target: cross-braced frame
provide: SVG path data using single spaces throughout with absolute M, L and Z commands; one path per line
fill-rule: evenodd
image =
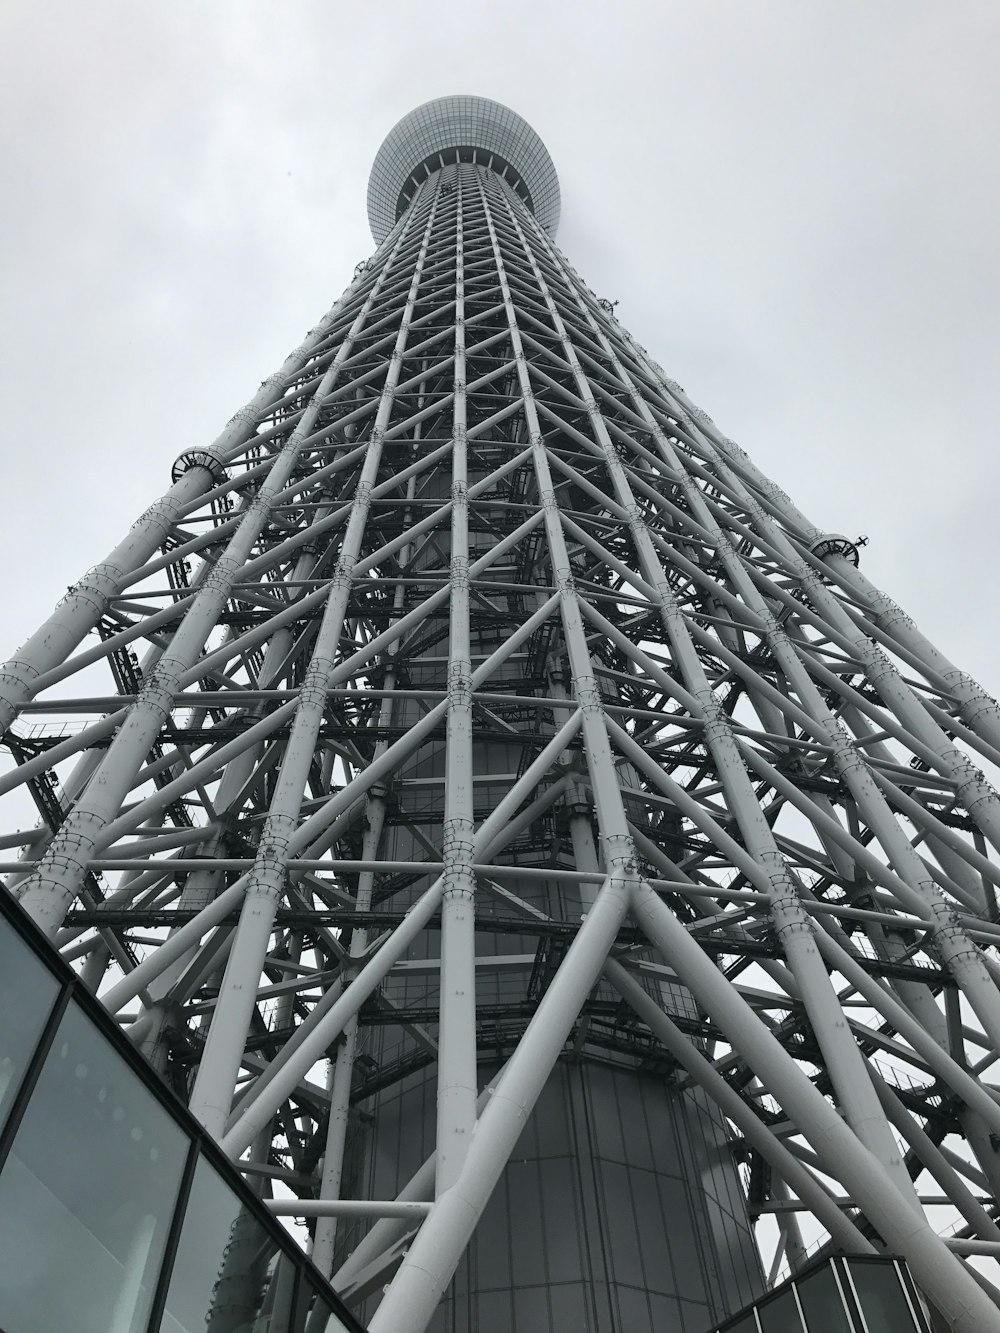
M 820 1235 L 851 1253 L 887 1247 L 906 1256 L 922 1289 L 959 1330 L 1000 1328 L 989 1282 L 967 1260 L 999 1255 L 1000 1101 L 990 1081 L 1000 1045 L 1000 799 L 977 765 L 1000 765 L 1000 707 L 941 655 L 860 571 L 856 544 L 815 527 L 638 347 L 564 259 L 516 192 L 484 164 L 453 161 L 422 180 L 403 218 L 332 310 L 211 446 L 182 453 L 169 491 L 67 596 L 0 674 L 9 769 L 1 776 L 9 889 L 250 1177 L 283 1184 L 275 1212 L 311 1219 L 313 1257 L 349 1296 L 390 1284 L 370 1327 L 378 1333 L 425 1329 L 555 1064 L 593 1052 L 660 1062 L 676 1085 L 698 1087 L 722 1110 L 747 1171 L 751 1216 L 776 1216 L 772 1277 Z M 348 1180 L 352 1113 L 421 1067 L 436 1069 L 436 1150 L 394 1199 L 364 1199 Z M 392 1048 L 376 1036 L 389 1026 L 405 1038 Z

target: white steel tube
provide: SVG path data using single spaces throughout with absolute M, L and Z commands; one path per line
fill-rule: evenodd
M 501 1083 L 480 1117 L 458 1178 L 437 1198 L 369 1326 L 371 1333 L 422 1333 L 447 1286 L 464 1249 L 572 1027 L 614 941 L 628 905 L 629 881 L 614 874 L 601 890 L 504 1071 Z
M 470 638 L 469 525 L 466 398 L 465 315 L 462 191 L 460 182 L 456 193 L 454 382 L 451 499 L 451 536 L 447 719 L 445 749 L 445 800 L 442 845 L 444 888 L 441 917 L 438 1073 L 437 1084 L 437 1192 L 445 1191 L 457 1178 L 475 1127 L 477 1076 L 475 948 L 475 907 L 472 713 L 472 672 Z
M 736 991 L 648 885 L 641 885 L 635 895 L 635 914 L 643 930 L 706 1009 L 817 1152 L 830 1174 L 842 1181 L 888 1244 L 909 1260 L 918 1282 L 959 1333 L 981 1333 L 985 1330 L 1000 1330 L 1000 1313 L 930 1227 L 924 1216 L 909 1205 L 875 1156 L 869 1152 Z
M 220 1140 L 220 1146 L 232 1155 L 237 1155 L 245 1149 L 299 1080 L 316 1063 L 347 1020 L 376 988 L 438 909 L 445 887 L 444 877 L 439 877 L 426 891 L 327 1013 L 291 1054 L 283 1052 L 279 1067 L 267 1087 L 229 1126 Z M 551 765 L 580 725 L 580 718 L 575 714 L 559 731 L 478 830 L 475 849 L 486 845 Z
M 0 735 L 9 727 L 21 705 L 34 694 L 36 680 L 46 671 L 58 665 L 97 623 L 132 571 L 148 561 L 180 517 L 216 481 L 211 466 L 196 462 L 135 523 L 120 543 L 103 559 L 70 588 L 46 622 L 17 651 L 0 669 Z M 223 466 L 251 436 L 258 421 L 284 394 L 287 382 L 301 368 L 313 348 L 328 334 L 350 290 L 289 355 L 278 370 L 262 382 L 254 397 L 236 414 L 206 453 Z
M 250 874 L 239 923 L 190 1101 L 190 1110 L 215 1138 L 224 1133 L 255 1003 L 256 990 L 285 880 L 285 864 L 297 826 L 305 787 L 326 705 L 326 693 L 333 675 L 348 601 L 353 587 L 352 571 L 358 560 L 370 504 L 370 494 L 379 473 L 382 439 L 388 422 L 433 228 L 436 204 L 431 206 L 388 372 L 340 552 L 306 676 L 300 688 L 295 715 L 253 870 Z M 345 341 L 326 374 L 319 393 L 325 396 L 350 343 Z
M 705 719 L 704 736 L 749 854 L 764 870 L 771 901 L 770 914 L 778 940 L 792 970 L 841 1105 L 859 1136 L 886 1166 L 901 1192 L 915 1209 L 920 1209 L 896 1145 L 867 1074 L 867 1069 L 841 1011 L 828 976 L 811 938 L 811 924 L 740 756 L 730 722 L 713 691 L 687 629 L 686 621 L 653 545 L 642 514 L 562 319 L 514 210 L 509 204 L 510 221 L 519 237 L 554 326 L 595 437 L 602 451 L 616 501 L 630 518 L 628 524 L 644 581 L 657 607 L 674 659 L 692 696 L 694 715 Z M 734 559 L 734 576 L 743 573 Z M 798 674 L 811 686 L 800 667 Z
M 306 434 L 322 408 L 324 395 L 335 382 L 341 366 L 377 295 L 386 272 L 384 268 L 327 371 L 320 386 L 244 514 L 224 553 L 215 560 L 191 605 L 112 742 L 98 770 L 45 854 L 40 865 L 22 885 L 21 904 L 43 932 L 52 937 L 76 894 L 100 834 L 118 810 L 135 773 L 173 707 L 173 697 L 185 672 L 193 665 L 226 602 L 232 586 L 270 514 L 274 498 L 290 476 L 300 454 Z

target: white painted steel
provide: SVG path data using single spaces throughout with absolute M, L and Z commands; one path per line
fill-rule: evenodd
M 1000 799 L 972 758 L 1000 763 L 1000 708 L 855 567 L 856 547 L 815 527 L 639 348 L 553 245 L 546 214 L 524 206 L 525 182 L 447 154 L 415 173 L 411 203 L 338 304 L 207 450 L 186 453 L 173 486 L 0 672 L 0 717 L 14 762 L 0 777 L 10 888 L 226 1151 L 302 1193 L 271 1211 L 311 1219 L 313 1260 L 359 1299 L 390 1284 L 370 1326 L 378 1333 L 423 1333 L 448 1285 L 535 1102 L 558 1061 L 613 1057 L 641 1079 L 657 1041 L 677 1083 L 714 1099 L 762 1182 L 755 1212 L 780 1219 L 771 1275 L 801 1263 L 813 1234 L 860 1253 L 885 1244 L 907 1257 L 918 1284 L 961 1332 L 1000 1329 L 1000 1315 L 965 1263 L 998 1255 L 1000 1091 L 990 1082 L 1000 1046 Z M 435 1150 L 394 1198 L 358 1199 L 357 1118 L 430 1061 L 437 1086 Z M 942 1213 L 943 1198 L 968 1235 L 941 1239 Z M 403 185 L 383 172 L 383 214 Z M 395 1065 L 377 1034 L 403 1033 Z M 666 1012 L 670 986 L 691 1008 Z M 44 820 L 26 829 L 25 795 Z

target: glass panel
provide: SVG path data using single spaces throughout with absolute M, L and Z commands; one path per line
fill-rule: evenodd
M 475 1304 L 478 1312 L 474 1325 L 477 1333 L 511 1333 L 513 1326 L 512 1293 L 508 1291 L 480 1292 Z
M 552 1313 L 552 1329 L 584 1329 L 590 1326 L 587 1322 L 586 1303 L 583 1286 L 577 1284 L 572 1285 L 555 1285 L 549 1288 L 549 1297 Z
M 757 1306 L 757 1313 L 762 1333 L 802 1333 L 802 1324 L 792 1290 L 789 1288 Z
M 852 1333 L 852 1325 L 844 1308 L 835 1275 L 830 1265 L 826 1265 L 804 1279 L 795 1282 L 809 1333 Z
M 757 1326 L 752 1313 L 741 1318 L 736 1324 L 727 1324 L 723 1326 L 725 1333 L 757 1333 Z
M 851 1260 L 848 1266 L 870 1333 L 902 1333 L 916 1328 L 895 1269 L 891 1263 L 867 1263 Z
M 73 1329 L 75 1333 L 138 1333 L 144 1329 L 189 1142 L 180 1129 L 77 1005 L 71 1003 L 61 1022 L 0 1179 L 0 1326 L 10 1333 L 50 1333 L 57 1329 Z
M 53 1007 L 59 988 L 58 982 L 7 922 L 0 919 L 0 1013 L 4 1017 L 0 1029 L 0 1129 L 4 1125 L 11 1105 L 18 1092 L 21 1080 Z
M 170 1279 L 160 1333 L 286 1333 L 291 1324 L 295 1266 L 269 1231 L 262 1225 L 220 1175 L 203 1157 L 197 1165 Z

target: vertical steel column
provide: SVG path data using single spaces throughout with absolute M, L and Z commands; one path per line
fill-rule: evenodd
M 553 578 L 559 590 L 560 609 L 575 693 L 580 709 L 585 748 L 592 782 L 605 866 L 609 874 L 617 873 L 619 867 L 634 866 L 635 853 L 627 823 L 602 707 L 600 689 L 593 672 L 582 617 L 544 443 L 504 259 L 489 203 L 480 177 L 478 184 L 503 298 L 531 446 L 531 455 L 543 514 Z
M 655 551 L 641 507 L 637 503 L 562 318 L 513 208 L 508 202 L 511 224 L 518 236 L 560 342 L 566 362 L 602 453 L 615 498 L 625 514 L 644 581 L 649 585 L 683 680 L 693 697 L 695 715 L 704 718 L 704 740 L 714 760 L 730 808 L 737 819 L 747 850 L 765 873 L 771 899 L 770 914 L 776 934 L 794 976 L 839 1101 L 856 1133 L 880 1160 L 911 1207 L 920 1212 L 919 1204 L 867 1073 L 866 1065 L 847 1025 L 829 977 L 812 938 L 812 926 L 739 753 L 729 719 L 717 700 L 687 629 L 686 620 Z
M 268 1088 L 228 1128 L 220 1143 L 232 1156 L 242 1152 L 269 1117 L 312 1064 L 316 1063 L 351 1015 L 377 987 L 438 910 L 444 889 L 443 875 L 428 888 L 329 1011 L 293 1053 L 283 1053 L 280 1070 L 274 1076 Z M 576 733 L 580 723 L 580 714 L 573 714 L 503 798 L 477 832 L 475 846 L 476 853 L 489 844 Z M 538 622 L 549 614 L 552 606 L 546 605 L 473 674 L 473 688 L 516 649 L 520 640 L 529 636 Z M 430 720 L 429 730 L 442 717 L 442 706 L 425 715 L 424 721 Z
M 974 945 L 964 937 L 951 909 L 944 901 L 899 826 L 841 723 L 833 716 L 777 620 L 764 603 L 732 545 L 713 518 L 701 490 L 692 483 L 682 460 L 667 438 L 614 351 L 613 346 L 581 298 L 576 283 L 569 283 L 579 305 L 637 409 L 649 427 L 660 451 L 681 486 L 691 510 L 715 546 L 731 581 L 759 621 L 771 650 L 832 749 L 835 765 L 892 861 L 896 869 L 919 894 L 935 922 L 935 939 L 994 1042 L 1000 1037 L 1000 998 L 987 975 Z M 801 560 L 788 541 L 736 479 L 737 484 L 761 531 L 768 534 L 803 579 L 811 575 L 810 596 L 815 583 L 821 590 L 824 610 L 831 611 L 843 632 L 858 638 L 842 609 Z M 557 266 L 560 262 L 553 246 L 542 240 Z M 979 796 L 982 775 L 974 776 L 974 796 Z M 932 745 L 934 738 L 925 734 L 921 738 Z M 963 755 L 962 767 L 969 767 Z
M 330 1096 L 329 1119 L 319 1193 L 321 1199 L 339 1199 L 344 1156 L 350 1114 L 350 1102 L 358 1033 L 358 1016 L 356 1012 L 345 1023 L 328 1082 Z M 310 1256 L 317 1267 L 328 1279 L 332 1272 L 338 1220 L 336 1216 L 317 1217 Z M 367 807 L 368 824 L 362 847 L 362 859 L 375 860 L 385 818 L 385 800 L 383 795 L 371 795 Z M 358 875 L 357 910 L 362 913 L 370 909 L 375 875 L 367 869 Z M 356 926 L 352 931 L 350 951 L 352 960 L 362 959 L 368 947 L 368 930 Z M 356 974 L 357 962 L 344 970 L 343 982 L 349 985 Z M 391 713 L 391 700 L 385 700 L 381 714 Z
M 921 1284 L 959 1333 L 981 1333 L 1000 1328 L 1000 1316 L 993 1304 L 922 1216 L 912 1209 L 873 1154 L 869 1152 L 736 991 L 648 885 L 642 884 L 634 895 L 634 912 L 643 930 L 743 1056 L 817 1152 L 830 1174 L 842 1181 L 887 1242 L 913 1265 Z
M 382 1217 L 372 1226 L 346 1261 L 332 1278 L 332 1284 L 337 1292 L 345 1292 L 355 1281 L 359 1280 L 363 1272 L 394 1248 L 412 1225 L 408 1218 Z M 398 1202 L 429 1201 L 434 1196 L 436 1169 L 436 1152 L 433 1152 L 397 1194 Z M 478 1096 L 476 1106 L 477 1116 L 481 1114 L 499 1085 L 503 1074 L 502 1068 Z M 395 1268 L 402 1256 L 397 1256 Z
M 350 1112 L 350 1102 L 359 1024 L 357 1012 L 346 1022 L 329 1079 L 330 1103 L 329 1120 L 319 1193 L 320 1199 L 336 1199 L 340 1197 L 342 1170 Z M 366 805 L 367 826 L 362 845 L 362 859 L 374 861 L 378 855 L 386 814 L 386 789 L 375 787 L 370 790 Z M 334 1216 L 317 1218 L 310 1257 L 325 1277 L 332 1274 L 338 1219 Z M 350 984 L 369 946 L 369 932 L 361 926 L 352 929 L 350 949 L 351 963 L 343 972 L 344 984 Z M 394 705 L 389 694 L 396 686 L 396 673 L 392 661 L 397 644 L 393 643 L 386 652 L 389 663 L 384 684 L 387 694 L 379 708 L 378 729 L 387 728 L 391 723 Z M 375 874 L 370 869 L 359 873 L 356 901 L 357 912 L 368 912 L 373 901 Z M 402 609 L 405 589 L 399 583 L 394 591 L 393 608 L 397 620 Z M 389 742 L 380 739 L 375 748 L 376 759 L 386 752 Z M 415 478 L 411 477 L 407 485 L 407 500 L 414 499 Z M 410 549 L 409 544 L 401 549 L 400 562 L 405 566 Z
M 623 920 L 629 901 L 629 877 L 617 874 L 607 879 L 508 1063 L 499 1086 L 477 1121 L 476 1130 L 457 1179 L 434 1203 L 369 1326 L 371 1333 L 423 1333 L 455 1270 L 461 1256 L 554 1065 L 582 1005 L 598 977 Z
M 445 704 L 437 704 L 345 788 L 299 826 L 290 843 L 290 854 L 299 855 L 309 848 L 310 854 L 320 855 L 318 844 L 336 828 L 336 819 L 371 787 L 382 780 L 431 732 L 444 716 Z M 160 945 L 159 949 L 101 997 L 111 1013 L 116 1013 L 135 995 L 241 903 L 249 876 L 243 875 Z M 473 673 L 473 688 L 486 679 L 549 618 L 558 600 L 553 596 Z M 435 596 L 343 664 L 347 669 L 397 638 L 409 621 L 424 614 L 429 603 L 440 596 Z M 491 560 L 502 554 L 510 542 L 530 530 L 537 520 L 532 518 L 475 563 L 470 572 L 475 575 L 487 568 Z M 282 717 L 282 709 L 270 715 L 271 720 Z
M 203 847 L 202 854 L 210 857 L 223 854 L 230 835 L 226 827 L 236 816 L 236 806 L 259 759 L 264 742 L 248 747 L 225 766 L 214 804 L 224 826 L 214 833 Z M 161 1042 L 163 1024 L 173 991 L 191 961 L 194 949 L 180 957 L 155 980 L 149 991 L 153 1004 L 144 1014 L 149 1020 L 148 1031 L 143 1039 L 143 1048 L 150 1059 L 156 1059 L 157 1046 Z M 287 655 L 293 640 L 291 629 L 282 626 L 267 642 L 258 682 L 262 690 L 272 688 L 278 684 L 287 668 Z M 222 879 L 222 871 L 207 868 L 187 876 L 179 900 L 180 910 L 200 910 L 216 897 Z M 305 579 L 312 569 L 313 555 L 304 552 L 298 559 L 293 571 L 294 582 Z
M 460 167 L 454 168 L 456 197 L 454 383 L 452 435 L 450 592 L 445 759 L 445 802 L 442 851 L 445 883 L 441 916 L 436 1188 L 439 1194 L 456 1181 L 475 1126 L 477 1079 L 475 944 L 475 877 L 472 867 L 474 849 L 471 648 L 470 643 L 469 530 L 466 389 L 463 201 L 464 185 Z
M 428 248 L 433 232 L 437 198 L 430 209 L 368 447 L 306 676 L 300 689 L 298 703 L 274 793 L 247 888 L 241 916 L 190 1101 L 191 1111 L 216 1138 L 225 1128 L 255 1002 L 256 991 L 274 921 L 274 915 L 285 886 L 285 865 L 298 821 L 306 783 L 324 713 L 357 562 L 370 507 L 371 493 L 379 472 L 382 443 L 391 413 Z M 328 392 L 350 343 L 345 342 L 324 378 L 323 393 Z
M 605 724 L 599 688 L 593 674 L 541 432 L 533 399 L 505 264 L 485 190 L 480 179 L 479 187 L 504 300 L 532 447 L 532 457 L 545 516 L 546 529 L 583 733 L 608 877 L 505 1070 L 502 1085 L 478 1121 L 475 1134 L 458 1179 L 437 1200 L 370 1325 L 373 1333 L 419 1333 L 431 1316 L 548 1075 L 616 937 L 626 909 L 635 874 L 635 860 Z

